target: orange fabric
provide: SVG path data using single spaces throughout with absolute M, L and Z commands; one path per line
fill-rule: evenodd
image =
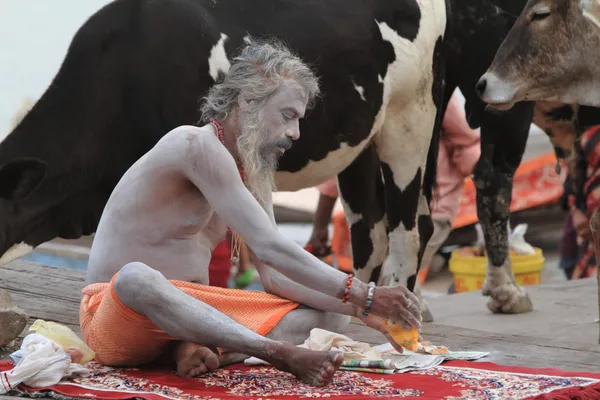
M 82 299 L 80 305 L 80 325 L 84 340 L 96 354 L 96 361 L 104 365 L 117 366 L 132 366 L 144 364 L 158 358 L 169 341 L 177 340 L 162 331 L 148 318 L 135 312 L 123 304 L 115 294 L 113 285 L 115 277 L 108 283 L 97 283 L 86 286 L 82 291 Z M 240 290 L 201 285 L 183 281 L 171 280 L 172 284 L 187 294 L 217 309 L 239 323 L 261 335 L 267 335 L 281 320 L 286 314 L 298 307 L 298 303 L 260 291 Z
M 564 190 L 563 185 L 566 168 L 562 168 L 562 174 L 557 174 L 555 170 L 557 160 L 554 152 L 549 152 L 524 162 L 517 168 L 513 180 L 512 199 L 509 212 L 514 212 L 555 203 L 559 200 Z M 464 191 L 460 199 L 458 213 L 453 223 L 454 229 L 476 223 L 478 219 L 476 207 L 476 190 L 472 179 L 468 177 L 465 181 Z
M 344 212 L 340 211 L 332 216 L 332 220 L 334 228 L 331 248 L 337 259 L 339 269 L 346 272 L 353 272 L 353 261 L 351 256 L 350 239 L 350 233 L 347 225 L 347 221 Z M 324 260 L 331 265 L 334 263 L 331 255 Z

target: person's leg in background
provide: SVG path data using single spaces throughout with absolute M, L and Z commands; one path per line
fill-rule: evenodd
M 427 276 L 439 273 L 445 264 L 438 262 L 433 263 L 434 258 L 439 249 L 449 236 L 452 230 L 452 225 L 449 219 L 445 218 L 433 218 L 434 232 L 425 249 L 421 265 L 423 271 L 428 271 Z
M 335 176 L 328 180 L 317 187 L 320 193 L 318 204 L 313 219 L 313 230 L 308 243 L 306 244 L 305 249 L 317 257 L 324 257 L 330 254 L 329 237 L 329 226 L 334 208 L 338 197 L 337 182 Z

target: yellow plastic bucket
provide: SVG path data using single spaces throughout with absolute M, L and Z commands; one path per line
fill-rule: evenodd
M 487 257 L 483 256 L 473 256 L 465 247 L 452 252 L 449 263 L 449 269 L 454 275 L 455 293 L 481 290 L 485 279 L 487 263 Z M 541 271 L 544 266 L 545 259 L 540 248 L 535 248 L 535 254 L 529 255 L 510 255 L 512 265 L 513 273 L 518 284 L 522 286 L 533 285 L 538 285 L 541 281 Z

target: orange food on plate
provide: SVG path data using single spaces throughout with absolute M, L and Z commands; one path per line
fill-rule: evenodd
M 410 330 L 405 330 L 399 325 L 395 323 L 385 320 L 384 324 L 389 333 L 396 343 L 407 349 L 411 351 L 417 351 L 419 348 L 419 331 L 414 327 Z

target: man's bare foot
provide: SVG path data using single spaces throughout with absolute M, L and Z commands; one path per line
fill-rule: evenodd
M 220 366 L 218 356 L 211 349 L 191 342 L 181 342 L 177 347 L 175 351 L 175 359 L 177 366 L 177 374 L 182 377 L 189 378 L 199 376 L 207 372 L 217 369 Z
M 307 384 L 318 387 L 325 386 L 330 383 L 335 373 L 343 362 L 343 354 L 340 352 L 325 352 L 309 350 L 297 347 L 291 344 L 285 343 L 273 351 L 274 355 L 272 359 L 266 360 L 278 369 L 287 372 L 294 374 L 298 379 Z

